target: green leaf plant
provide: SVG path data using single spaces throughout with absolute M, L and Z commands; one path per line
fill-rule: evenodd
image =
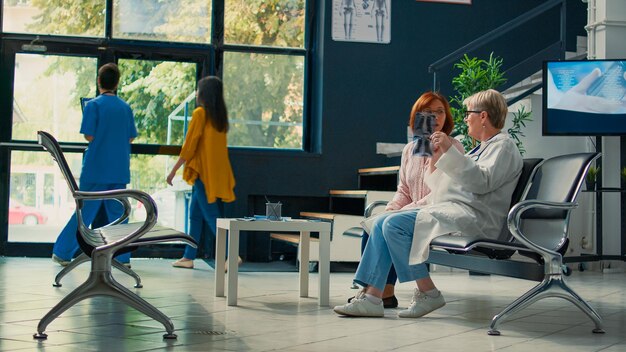
M 593 189 L 595 188 L 595 184 L 600 171 L 600 167 L 598 167 L 590 166 L 585 177 L 585 179 L 588 189 Z
M 452 79 L 452 84 L 456 94 L 450 98 L 451 109 L 455 125 L 452 136 L 461 136 L 461 142 L 466 150 L 470 150 L 476 145 L 476 141 L 472 137 L 467 134 L 467 126 L 463 120 L 465 115 L 466 109 L 463 103 L 464 100 L 477 92 L 489 89 L 496 89 L 507 81 L 502 70 L 503 59 L 496 57 L 491 53 L 488 60 L 480 59 L 475 57 L 471 58 L 466 55 L 457 63 L 453 67 L 462 71 Z M 523 106 L 513 115 L 512 126 L 507 131 L 515 141 L 522 156 L 525 151 L 523 144 L 519 138 L 524 136 L 522 130 L 526 127 L 526 123 L 531 120 L 531 112 L 526 110 Z

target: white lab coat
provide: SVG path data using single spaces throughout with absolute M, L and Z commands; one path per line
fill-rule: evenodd
M 438 236 L 460 232 L 495 239 L 499 236 L 509 209 L 511 197 L 522 169 L 523 161 L 515 143 L 509 135 L 502 132 L 482 143 L 478 149 L 464 155 L 455 148 L 450 148 L 441 157 L 436 164 L 437 169 L 434 173 L 426 175 L 426 183 L 432 192 L 426 196 L 427 204 L 418 210 L 414 227 L 414 233 L 409 260 L 410 265 L 426 262 L 429 255 L 430 242 Z M 376 216 L 363 221 L 364 228 L 368 233 Z

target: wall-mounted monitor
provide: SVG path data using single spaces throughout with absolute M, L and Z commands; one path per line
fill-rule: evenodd
M 543 66 L 543 135 L 578 135 L 593 136 L 626 135 L 626 59 L 611 60 L 546 61 Z

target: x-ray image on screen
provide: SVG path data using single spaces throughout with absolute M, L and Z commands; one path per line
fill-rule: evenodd
M 543 96 L 544 102 L 543 131 L 545 135 L 626 135 L 626 60 L 580 60 L 578 61 L 552 61 L 544 63 L 543 80 Z

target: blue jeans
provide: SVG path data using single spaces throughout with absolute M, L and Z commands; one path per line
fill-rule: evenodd
M 409 265 L 409 258 L 416 216 L 418 209 L 387 214 L 382 216 L 375 221 L 368 241 L 360 263 L 356 272 L 354 282 L 364 286 L 372 286 L 383 291 L 392 263 L 395 268 L 400 282 L 406 282 L 430 277 L 425 263 Z
M 395 285 L 395 284 L 397 280 L 397 275 L 395 269 L 393 265 L 392 264 L 388 274 L 386 284 L 391 285 Z M 363 255 L 366 246 L 369 239 L 369 235 L 364 231 L 363 230 L 361 245 L 361 254 Z
M 215 237 L 216 231 L 216 222 L 217 218 L 223 217 L 223 202 L 218 198 L 214 203 L 209 203 L 206 194 L 204 185 L 201 180 L 197 178 L 192 188 L 192 194 L 190 203 L 189 218 L 189 235 L 196 240 L 199 244 L 203 228 L 203 221 L 207 223 L 212 232 L 212 236 Z M 187 245 L 183 257 L 189 259 L 195 259 L 197 254 L 197 248 Z
M 59 235 L 53 247 L 53 253 L 58 257 L 64 260 L 71 260 L 78 251 L 79 247 L 77 239 L 78 224 L 75 212 Z M 113 221 L 123 214 L 123 208 L 122 204 L 114 200 L 90 200 L 84 201 L 84 205 L 82 209 L 82 214 L 83 222 L 88 226 L 92 224 L 102 206 L 106 212 L 108 224 Z M 101 191 L 121 189 L 126 189 L 126 184 L 99 184 L 81 183 L 80 188 L 81 191 Z M 124 253 L 115 258 L 122 263 L 128 263 L 130 260 L 130 253 Z

